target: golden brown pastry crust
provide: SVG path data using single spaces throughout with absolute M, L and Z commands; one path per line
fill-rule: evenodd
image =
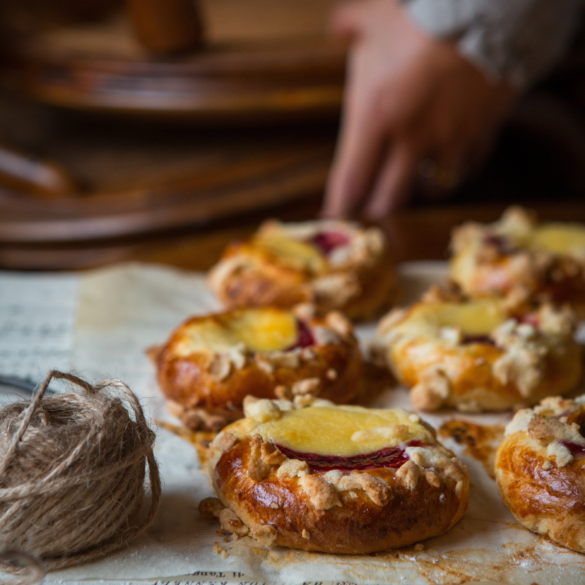
M 469 499 L 469 480 L 466 468 L 452 453 L 438 444 L 434 444 L 413 454 L 412 458 L 398 469 L 377 468 L 364 471 L 338 472 L 311 472 L 306 463 L 297 459 L 289 459 L 270 442 L 263 442 L 259 434 L 241 435 L 241 421 L 226 428 L 212 444 L 211 471 L 215 489 L 222 502 L 249 529 L 249 533 L 265 545 L 280 545 L 308 551 L 351 554 L 362 554 L 405 546 L 445 532 L 459 520 L 467 508 Z M 229 432 L 237 426 L 238 438 Z
M 312 328 L 316 344 L 311 346 L 287 351 L 255 353 L 239 346 L 224 354 L 197 349 L 186 355 L 178 349 L 190 338 L 190 330 L 205 321 L 217 319 L 217 315 L 192 317 L 174 331 L 165 345 L 149 353 L 156 367 L 158 383 L 167 400 L 169 411 L 180 418 L 185 425 L 193 430 L 218 430 L 230 422 L 242 418 L 244 398 L 249 395 L 261 398 L 300 398 L 307 395 L 324 397 L 338 403 L 350 403 L 361 391 L 362 357 L 350 323 L 341 314 L 333 312 L 323 317 L 315 316 L 307 306 L 296 309 L 303 314 L 303 321 Z M 246 311 L 245 308 L 221 314 L 223 318 L 231 313 Z
M 576 401 L 550 397 L 533 410 L 520 411 L 507 428 L 506 435 L 496 454 L 495 470 L 499 489 L 505 504 L 520 523 L 531 531 L 547 536 L 559 544 L 580 552 L 585 552 L 585 458 L 575 457 L 562 443 L 577 441 L 580 447 L 585 447 L 585 440 L 580 431 L 585 423 L 585 395 Z
M 235 243 L 228 247 L 219 263 L 209 273 L 209 285 L 227 308 L 270 305 L 287 307 L 306 302 L 312 303 L 322 312 L 341 310 L 351 319 L 364 319 L 374 316 L 389 306 L 396 298 L 396 279 L 382 233 L 374 228 L 363 230 L 346 223 L 326 221 L 301 224 L 281 224 L 271 220 L 260 227 L 258 234 L 270 232 L 300 234 L 330 230 L 339 230 L 347 234 L 351 242 L 346 254 L 334 261 L 324 255 L 311 267 L 294 266 L 282 260 L 277 253 L 259 247 L 253 239 L 247 242 Z
M 538 327 L 522 321 L 520 317 L 527 317 L 528 307 L 508 305 L 495 298 L 479 299 L 487 306 L 503 306 L 510 316 L 486 340 L 465 338 L 459 328 L 436 326 L 418 317 L 424 312 L 448 305 L 457 306 L 476 301 L 454 290 L 448 291 L 435 287 L 419 302 L 405 309 L 396 309 L 381 321 L 372 347 L 374 354 L 392 370 L 399 380 L 411 389 L 411 397 L 415 408 L 432 411 L 444 406 L 453 407 L 465 412 L 494 411 L 534 404 L 546 396 L 565 393 L 577 384 L 581 374 L 581 351 L 573 336 L 576 320 L 572 313 L 544 305 L 531 309 L 530 316 L 539 323 Z
M 528 241 L 538 225 L 537 217 L 521 207 L 510 207 L 499 221 L 492 224 L 467 223 L 454 230 L 451 245 L 453 255 L 450 265 L 450 277 L 461 286 L 464 291 L 470 294 L 495 293 L 519 296 L 539 296 L 559 304 L 570 303 L 580 315 L 585 315 L 585 256 L 582 249 L 579 254 L 560 254 L 527 246 L 522 243 Z

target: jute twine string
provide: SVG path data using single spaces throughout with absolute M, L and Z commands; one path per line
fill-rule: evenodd
M 137 398 L 125 384 L 118 380 L 107 380 L 93 386 L 75 375 L 54 370 L 49 373 L 32 401 L 12 404 L 0 409 L 0 547 L 27 551 L 39 557 L 48 569 L 53 570 L 91 561 L 125 545 L 145 531 L 153 522 L 160 504 L 161 486 L 158 468 L 153 452 L 155 436 L 148 426 Z M 43 397 L 52 379 L 67 380 L 82 390 L 78 392 Z M 149 469 L 151 496 L 150 510 L 142 519 L 138 518 L 144 498 L 144 484 L 146 461 Z
M 23 575 L 10 579 L 4 579 L 0 576 L 0 582 L 3 585 L 33 585 L 41 582 L 46 575 L 46 571 L 39 561 L 29 554 L 14 550 L 0 548 L 0 564 L 8 563 L 10 567 L 21 567 Z

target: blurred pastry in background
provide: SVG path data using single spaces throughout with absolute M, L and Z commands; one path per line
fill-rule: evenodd
M 573 223 L 539 223 L 535 215 L 520 207 L 510 207 L 500 220 L 491 224 L 467 223 L 453 231 L 452 246 L 453 255 L 450 266 L 450 276 L 466 293 L 477 294 L 493 292 L 508 295 L 527 296 L 535 294 L 559 303 L 571 303 L 579 314 L 585 314 L 585 225 Z
M 321 313 L 339 309 L 351 319 L 362 319 L 374 316 L 393 302 L 396 292 L 396 282 L 394 270 L 389 258 L 383 233 L 377 228 L 363 229 L 354 224 L 336 221 L 316 221 L 284 224 L 276 221 L 270 221 L 263 224 L 250 241 L 232 244 L 209 274 L 210 285 L 226 307 L 273 305 L 287 307 L 306 302 L 314 303 Z

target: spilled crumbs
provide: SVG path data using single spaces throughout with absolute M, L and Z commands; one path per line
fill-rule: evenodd
M 481 425 L 467 421 L 461 420 L 450 420 L 441 425 L 438 431 L 438 436 L 443 439 L 450 439 L 464 447 L 464 454 L 472 457 L 482 464 L 487 474 L 493 479 L 495 479 L 494 467 L 495 455 L 498 446 L 502 440 L 505 429 L 505 425 Z

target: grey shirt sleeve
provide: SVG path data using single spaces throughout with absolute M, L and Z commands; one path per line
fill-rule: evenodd
M 420 26 L 435 36 L 457 40 L 460 53 L 483 71 L 487 78 L 494 81 L 504 79 L 521 88 L 527 87 L 545 76 L 564 54 L 577 27 L 583 4 L 583 0 L 402 0 L 412 19 Z

